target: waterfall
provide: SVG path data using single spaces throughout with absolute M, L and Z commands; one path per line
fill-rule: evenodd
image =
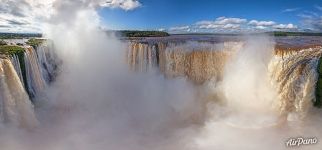
M 41 93 L 41 92 L 47 85 L 46 81 L 41 70 L 41 67 L 38 59 L 37 54 L 33 47 L 30 46 L 25 48 L 24 58 L 25 62 L 26 80 L 27 86 L 26 86 L 31 97 L 34 97 Z
M 272 59 L 269 65 L 270 72 L 272 80 L 275 84 L 278 94 L 278 99 L 276 103 L 276 106 L 282 115 L 286 116 L 288 113 L 292 113 L 289 117 L 293 117 L 290 119 L 302 118 L 306 116 L 306 114 L 312 105 L 312 101 L 315 101 L 315 87 L 317 82 L 318 74 L 317 69 L 318 63 L 322 53 L 322 48 L 310 48 L 297 51 L 276 51 L 276 55 Z
M 17 55 L 15 54 L 11 56 L 11 61 L 19 77 L 19 79 L 20 79 L 22 84 L 24 85 L 24 81 L 21 68 L 19 59 Z
M 237 52 L 245 47 L 245 42 L 225 42 L 216 44 L 204 42 L 188 42 L 182 43 L 160 42 L 144 42 L 146 43 L 132 41 L 129 45 L 129 49 L 127 53 L 127 60 L 131 70 L 138 71 L 147 71 L 151 68 L 156 68 L 167 77 L 173 78 L 176 77 L 185 77 L 197 84 L 202 84 L 210 81 L 221 82 L 223 79 L 224 73 L 228 63 L 234 58 Z M 277 109 L 280 115 L 289 119 L 300 118 L 305 117 L 307 113 L 313 105 L 311 101 L 315 102 L 315 89 L 318 76 L 317 68 L 320 57 L 322 53 L 322 49 L 320 47 L 298 50 L 275 49 L 272 57 L 269 57 L 269 61 L 266 65 L 267 71 L 264 72 L 268 77 L 272 87 L 276 90 L 277 97 L 273 101 L 273 109 Z M 257 56 L 257 46 L 252 53 Z M 244 62 L 240 62 L 234 65 L 237 65 Z M 259 82 L 255 84 L 265 84 Z M 265 57 L 270 54 L 264 54 Z M 269 50 L 266 52 L 273 52 Z M 254 61 L 252 64 L 257 63 Z M 247 59 L 253 59 L 251 57 Z
M 129 45 L 129 49 L 127 52 L 127 60 L 131 70 L 138 71 L 146 71 L 151 69 L 155 67 L 157 67 L 158 63 L 159 51 L 158 47 L 160 47 L 161 43 L 153 44 L 145 44 L 133 42 L 132 41 Z
M 127 55 L 127 60 L 131 70 L 140 71 L 147 71 L 153 68 L 157 68 L 167 77 L 186 77 L 195 82 L 200 84 L 206 81 L 211 79 L 220 80 L 222 77 L 222 72 L 226 62 L 233 53 L 243 45 L 239 42 L 227 42 L 218 44 L 198 43 L 194 42 L 182 43 L 165 43 L 161 42 L 155 43 L 147 43 L 131 42 Z
M 29 98 L 33 98 L 39 95 L 54 78 L 57 68 L 57 62 L 56 55 L 54 54 L 52 45 L 48 44 L 46 45 L 41 45 L 37 47 L 37 52 L 32 46 L 26 46 L 26 47 L 21 59 L 19 54 L 13 54 L 9 56 L 1 56 L 0 59 L 0 121 L 18 126 L 32 127 L 37 125 L 37 120 L 34 114 L 33 105 Z M 25 60 L 22 63 L 21 60 Z
M 0 118 L 2 122 L 12 124 L 17 126 L 30 127 L 37 125 L 37 120 L 33 110 L 33 106 L 31 102 L 15 69 L 12 62 L 7 58 L 1 58 L 0 61 L 0 114 Z
M 57 56 L 55 54 L 54 50 L 53 43 L 49 41 L 48 41 L 43 44 L 39 45 L 36 49 L 40 70 L 44 79 L 46 82 L 48 84 L 54 80 L 56 75 L 57 67 L 58 63 L 59 64 Z

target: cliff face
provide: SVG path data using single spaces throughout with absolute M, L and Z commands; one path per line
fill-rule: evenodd
M 237 54 L 237 52 L 243 49 L 246 43 L 241 42 L 225 42 L 217 44 L 204 42 L 185 42 L 181 43 L 161 42 L 150 43 L 130 42 L 127 59 L 131 70 L 145 72 L 151 69 L 158 69 L 166 78 L 184 77 L 198 85 L 210 82 L 219 82 L 223 80 L 224 74 L 228 64 Z M 274 106 L 283 117 L 290 113 L 296 113 L 298 117 L 304 117 L 312 105 L 312 101 L 317 106 L 320 104 L 322 91 L 319 79 L 318 65 L 322 52 L 322 48 L 318 46 L 313 46 L 310 48 L 289 48 L 275 47 L 272 56 L 269 61 L 267 68 L 267 74 L 272 86 L 276 89 L 277 99 L 273 102 Z
M 274 81 L 278 94 L 279 99 L 276 104 L 277 107 L 281 114 L 284 114 L 288 112 L 295 112 L 301 115 L 297 117 L 304 117 L 312 105 L 312 101 L 316 106 L 321 100 L 320 96 L 322 92 L 320 85 L 319 77 L 318 66 L 322 53 L 322 47 L 314 47 L 310 48 L 298 50 L 280 50 L 282 49 L 275 50 L 275 54 L 272 59 L 269 65 L 269 68 L 272 81 Z
M 53 52 L 53 48 L 48 43 L 43 45 L 39 45 L 35 50 L 32 46 L 27 46 L 21 47 L 22 51 L 18 51 L 17 53 L 10 53 L 2 54 L 0 58 L 0 122 L 2 122 L 15 125 L 15 126 L 32 127 L 36 126 L 38 123 L 34 113 L 33 105 L 32 101 L 34 102 L 36 97 L 40 95 L 46 87 L 53 79 L 57 70 L 58 62 Z
M 190 80 L 198 84 L 201 84 L 210 79 L 219 80 L 222 78 L 224 67 L 229 58 L 232 56 L 237 49 L 241 48 L 242 43 L 236 42 L 228 42 L 226 43 L 217 44 L 201 43 L 184 43 L 186 44 L 178 43 L 130 43 L 127 57 L 128 63 L 131 69 L 137 71 L 147 71 L 153 68 L 157 68 L 167 77 L 186 77 Z
M 34 114 L 33 105 L 30 100 L 16 71 L 10 59 L 8 58 L 1 58 L 0 61 L 0 107 L 1 105 L 0 114 L 0 121 L 3 122 L 15 125 L 15 126 L 32 127 L 37 125 L 37 120 Z

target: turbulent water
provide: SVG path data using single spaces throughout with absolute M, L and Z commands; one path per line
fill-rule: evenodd
M 241 48 L 242 43 L 238 42 L 227 42 L 219 44 L 201 43 L 194 42 L 190 42 L 185 44 L 171 43 L 161 43 L 163 42 L 148 44 L 134 42 L 129 44 L 130 46 L 129 50 L 127 54 L 127 59 L 131 69 L 138 71 L 146 71 L 157 68 L 167 77 L 182 77 L 187 76 L 191 80 L 197 83 L 203 83 L 207 80 L 213 79 L 220 80 L 222 77 L 224 67 L 230 56 L 234 54 L 236 50 Z
M 53 43 L 47 43 L 34 48 L 26 45 L 23 59 L 16 55 L 0 57 L 0 118 L 4 126 L 39 127 L 38 119 L 45 124 L 37 130 L 41 135 L 36 135 L 36 140 L 28 141 L 38 146 L 28 146 L 32 148 L 43 148 L 43 144 L 37 140 L 45 141 L 49 149 L 75 147 L 87 148 L 113 146 L 117 148 L 132 149 L 125 145 L 115 142 L 107 143 L 95 143 L 91 139 L 102 138 L 106 141 L 121 139 L 132 136 L 125 141 L 136 149 L 154 148 L 159 149 L 231 149 L 242 148 L 257 149 L 261 146 L 270 146 L 274 144 L 277 149 L 284 149 L 284 140 L 292 136 L 305 135 L 314 135 L 321 139 L 320 134 L 316 134 L 319 117 L 310 112 L 318 112 L 313 106 L 315 99 L 315 89 L 318 78 L 317 68 L 322 52 L 322 47 L 305 48 L 300 50 L 275 49 L 274 40 L 258 38 L 253 40 L 216 42 L 185 41 L 175 42 L 154 41 L 150 42 L 128 41 L 125 58 L 130 71 L 123 72 L 105 64 L 116 61 L 105 55 L 108 51 L 101 50 L 99 54 L 89 53 L 75 57 L 85 61 L 80 64 L 72 63 L 67 73 L 62 76 L 57 73 L 57 66 L 61 65 L 54 51 Z M 43 103 L 36 113 L 38 121 L 34 112 L 33 103 L 36 104 L 46 96 L 50 97 L 51 103 Z M 51 146 L 53 141 L 47 139 L 58 138 L 62 139 L 57 146 Z M 227 139 L 239 143 L 235 145 L 226 144 Z M 92 62 L 100 61 L 101 65 L 93 66 Z M 79 146 L 69 145 L 69 141 L 75 142 Z M 54 137 L 47 137 L 47 129 Z M 249 135 L 250 139 L 243 139 L 245 134 Z M 8 142 L 0 138 L 0 144 Z M 55 84 L 56 77 L 59 77 L 59 82 Z M 141 141 L 149 144 L 140 145 Z M 25 145 L 19 141 L 18 146 Z M 116 62 L 123 61 L 120 57 Z M 26 134 L 27 140 L 30 134 Z
M 275 86 L 277 90 L 278 94 L 278 99 L 276 102 L 277 107 L 281 114 L 281 115 L 285 115 L 290 112 L 292 113 L 289 119 L 299 119 L 305 117 L 307 113 L 313 105 L 312 104 L 315 100 L 315 92 L 318 75 L 317 69 L 318 63 L 322 53 L 322 47 L 316 47 L 318 48 L 301 49 L 303 50 L 286 52 L 280 51 L 276 51 L 276 55 L 272 59 L 269 67 L 272 80 L 275 81 Z
M 282 118 L 289 119 L 299 119 L 304 118 L 312 106 L 312 102 L 315 101 L 315 88 L 318 76 L 317 69 L 317 65 L 322 52 L 322 48 L 318 47 L 300 50 L 274 49 L 274 45 L 265 49 L 263 45 L 260 51 L 257 47 L 249 52 L 238 54 L 239 51 L 245 51 L 245 42 L 225 42 L 221 43 L 199 42 L 139 42 L 137 41 L 129 43 L 129 48 L 127 52 L 127 60 L 131 70 L 145 72 L 150 70 L 157 69 L 167 77 L 184 77 L 197 84 L 208 84 L 214 82 L 217 84 L 227 84 L 226 86 L 234 86 L 235 89 L 230 89 L 225 99 L 229 101 L 231 95 L 236 95 L 236 99 L 243 99 L 237 93 L 240 91 L 245 93 L 244 88 L 252 84 L 247 78 L 247 74 L 252 74 L 249 72 L 254 72 L 250 78 L 259 78 L 254 84 L 258 85 L 267 84 L 271 88 L 276 88 L 268 95 L 276 95 L 270 98 L 268 107 L 276 110 Z M 240 60 L 231 66 L 231 63 L 238 55 L 242 55 Z M 269 94 L 258 91 L 260 93 L 246 93 L 250 95 L 259 94 L 263 97 Z M 238 107 L 245 103 L 247 104 L 256 102 L 248 102 L 242 101 Z M 238 76 L 232 77 L 233 82 L 228 81 L 229 76 Z M 227 74 L 227 70 L 235 70 L 233 73 Z M 263 60 L 266 59 L 267 63 L 259 64 Z M 245 99 L 252 99 L 250 96 Z M 262 71 L 257 69 L 262 67 Z M 235 88 L 241 86 L 239 90 Z M 262 89 L 262 91 L 267 91 L 267 89 Z
M 25 50 L 25 58 L 24 56 L 25 63 L 27 83 L 28 90 L 31 96 L 33 96 L 33 97 L 40 93 L 45 88 L 46 84 L 44 77 L 41 72 L 40 64 L 38 58 L 37 59 L 37 54 L 33 47 L 27 47 Z
M 0 100 L 1 106 L 0 110 L 1 116 L 1 121 L 5 123 L 13 124 L 17 126 L 30 127 L 37 126 L 38 122 L 34 113 L 34 110 L 31 98 L 34 98 L 42 92 L 50 82 L 55 71 L 55 65 L 53 61 L 54 56 L 53 51 L 49 46 L 41 45 L 36 51 L 33 47 L 29 46 L 25 47 L 24 57 L 21 59 L 25 62 L 20 62 L 19 56 L 15 54 L 10 56 L 3 56 L 0 59 Z M 23 63 L 23 67 L 21 67 Z
M 22 69 L 21 68 L 19 59 L 17 55 L 13 55 L 12 57 L 11 55 L 11 61 L 17 73 L 22 84 L 24 85 L 24 81 L 22 73 Z
M 17 73 L 14 68 L 12 62 L 7 58 L 1 58 L 0 61 L 0 97 L 1 107 L 0 111 L 1 115 L 0 118 L 2 122 L 12 124 L 16 126 L 27 127 L 33 127 L 37 125 L 37 120 L 34 113 L 33 105 L 30 100 Z

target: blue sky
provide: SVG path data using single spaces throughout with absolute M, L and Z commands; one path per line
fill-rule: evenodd
M 101 26 L 107 29 L 122 30 L 120 29 L 139 30 L 163 30 L 171 33 L 202 32 L 223 33 L 230 32 L 260 32 L 281 30 L 286 31 L 299 31 L 322 32 L 322 0 L 62 0 L 3 0 L 1 1 L 0 10 L 0 32 L 41 32 L 43 28 L 44 23 L 48 21 L 56 21 L 55 15 L 61 14 L 62 18 L 70 17 L 77 11 L 84 9 L 88 9 L 92 11 L 97 11 L 101 19 Z
M 283 30 L 289 30 L 296 31 L 301 30 L 320 31 L 322 28 L 322 1 L 318 0 L 219 0 L 139 0 L 140 5 L 141 6 L 131 10 L 127 10 L 116 8 L 102 8 L 99 12 L 104 26 L 109 29 L 118 29 L 159 30 L 164 30 L 172 32 L 229 32 L 252 31 Z

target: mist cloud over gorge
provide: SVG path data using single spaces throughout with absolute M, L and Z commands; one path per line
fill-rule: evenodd
M 46 37 L 54 42 L 57 54 L 63 63 L 56 81 L 46 89 L 46 96 L 36 98 L 36 111 L 40 124 L 37 128 L 30 131 L 0 125 L 0 141 L 1 149 L 10 150 L 68 150 L 75 149 L 79 150 L 98 149 L 137 150 L 153 149 L 157 150 L 198 149 L 207 150 L 220 149 L 235 149 L 240 146 L 252 149 L 272 149 L 272 146 L 283 149 L 283 140 L 287 137 L 278 129 L 248 131 L 226 125 L 233 119 L 234 123 L 244 122 L 247 117 L 241 118 L 234 115 L 225 119 L 230 110 L 223 106 L 211 103 L 204 104 L 199 98 L 198 92 L 193 85 L 182 78 L 172 79 L 166 79 L 157 71 L 149 73 L 135 73 L 128 71 L 128 67 L 125 63 L 125 52 L 127 45 L 113 36 L 108 36 L 99 29 L 100 19 L 96 11 L 101 6 L 114 8 L 118 7 L 128 11 L 142 5 L 136 0 L 114 0 L 110 1 L 92 0 L 61 0 L 41 1 L 25 0 L 25 9 L 35 16 L 15 15 L 30 21 L 34 20 L 41 24 L 41 29 Z M 256 87 L 258 78 L 252 78 L 256 76 L 264 76 L 267 70 L 266 65 L 270 58 L 271 38 L 259 38 L 252 42 L 248 42 L 245 50 L 240 53 L 226 70 L 227 74 L 226 81 L 222 83 L 215 83 L 211 86 L 216 92 L 228 89 L 225 94 L 232 104 L 247 102 L 245 108 L 251 108 L 247 104 L 266 106 L 267 101 L 271 102 L 272 97 L 271 90 L 266 84 Z M 242 86 L 228 87 L 236 84 L 234 80 L 244 80 L 245 88 L 240 92 L 235 93 L 228 91 L 229 89 L 238 90 Z M 264 101 L 255 103 L 246 99 L 255 100 L 263 98 L 264 94 Z M 294 130 L 290 129 L 283 133 L 290 135 Z M 252 72 L 244 72 L 246 68 L 253 68 Z M 261 120 L 261 116 L 254 113 L 255 118 Z M 203 113 L 210 110 L 208 116 Z M 240 71 L 245 76 L 238 76 Z M 261 52 L 256 50 L 265 47 Z M 1 1 L 7 4 L 10 1 Z M 246 133 L 250 138 L 245 138 Z M 17 8 L 21 6 L 16 3 Z M 262 142 L 266 142 L 263 147 Z
M 179 141 L 184 141 L 187 133 L 180 132 L 186 128 L 194 124 L 190 118 L 199 115 L 199 106 L 192 85 L 184 80 L 167 80 L 162 76 L 154 73 L 150 74 L 132 74 L 128 70 L 124 60 L 126 45 L 113 37 L 109 37 L 99 29 L 99 18 L 95 10 L 99 5 L 101 1 L 74 1 L 58 0 L 52 2 L 49 12 L 53 12 L 50 16 L 46 17 L 43 30 L 46 37 L 54 42 L 57 54 L 63 61 L 57 80 L 46 91 L 46 96 L 36 98 L 36 111 L 40 125 L 32 131 L 24 131 L 20 132 L 14 129 L 1 130 L 0 143 L 1 147 L 7 150 L 26 149 L 40 150 L 45 148 L 49 150 L 86 149 L 152 149 L 176 149 L 182 146 Z M 28 5 L 38 2 L 32 1 Z

